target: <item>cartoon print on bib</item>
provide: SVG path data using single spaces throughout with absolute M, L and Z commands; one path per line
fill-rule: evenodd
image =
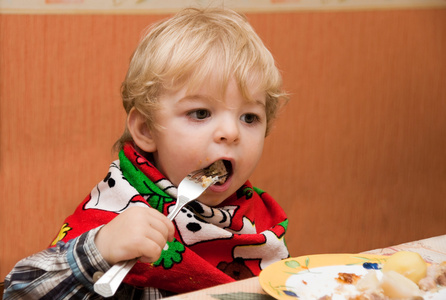
M 153 263 L 153 265 L 158 266 L 162 266 L 165 268 L 163 269 L 168 269 L 172 267 L 175 263 L 181 263 L 182 259 L 182 254 L 185 250 L 185 249 L 184 245 L 179 242 L 179 241 L 175 239 L 171 242 L 167 242 L 165 249 L 163 249 L 160 257 L 157 261 Z
M 249 278 L 254 276 L 254 275 L 250 269 L 246 265 L 244 261 L 241 257 L 237 257 L 231 262 L 220 262 L 217 266 L 218 269 L 232 278 L 236 280 L 240 280 Z
M 264 269 L 273 262 L 277 261 L 277 257 L 284 259 L 288 257 L 288 251 L 285 250 L 284 245 L 284 236 L 277 236 L 273 231 L 268 230 L 261 233 L 265 236 L 265 242 L 261 244 L 253 245 L 246 245 L 236 246 L 233 252 L 235 258 L 240 257 L 245 259 L 250 260 L 254 259 L 259 260 L 260 269 Z M 272 247 L 278 251 L 271 251 L 271 247 Z
M 147 206 L 146 204 L 138 200 L 134 201 L 135 197 L 139 195 L 138 191 L 128 182 L 121 171 L 119 161 L 116 161 L 111 164 L 107 175 L 104 180 L 97 184 L 90 193 L 91 197 L 89 201 L 84 205 L 84 209 L 96 209 L 119 213 L 123 212 L 126 209 L 133 206 Z
M 50 246 L 54 246 L 56 245 L 58 241 L 62 240 L 67 235 L 68 231 L 72 230 L 72 228 L 68 226 L 68 223 L 64 223 L 61 228 L 57 236 L 56 237 L 50 245 Z
M 182 241 L 185 245 L 190 246 L 207 241 L 232 238 L 233 233 L 225 229 L 231 225 L 232 217 L 237 207 L 235 206 L 231 206 L 220 208 L 215 208 L 209 207 L 198 202 L 195 201 L 182 208 L 179 214 L 180 216 L 175 219 L 178 231 Z
M 264 267 L 272 262 L 289 256 L 283 237 L 287 227 L 287 218 L 284 212 L 271 196 L 254 187 L 247 181 L 237 192 L 227 199 L 221 207 L 210 207 L 195 201 L 184 207 L 173 221 L 176 227 L 175 238 L 172 242 L 168 242 L 159 259 L 152 264 L 138 262 L 124 279 L 125 283 L 137 286 L 147 286 L 180 292 L 205 288 L 211 285 L 227 283 L 231 280 L 257 276 Z M 166 215 L 172 210 L 176 200 L 177 188 L 129 144 L 119 154 L 119 159 L 112 163 L 104 179 L 96 185 L 72 215 L 67 218 L 52 245 L 61 240 L 66 243 L 86 232 L 106 224 L 126 209 L 133 206 L 150 206 Z

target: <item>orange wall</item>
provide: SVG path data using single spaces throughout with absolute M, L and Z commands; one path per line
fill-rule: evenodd
M 291 101 L 283 112 L 266 144 L 263 159 L 251 182 L 275 196 L 289 214 L 290 224 L 287 241 L 292 255 L 337 252 L 356 252 L 446 233 L 446 10 L 298 12 L 247 15 L 275 56 L 283 72 L 286 88 L 291 94 Z M 164 16 L 94 15 L 0 15 L 0 248 L 0 278 L 4 277 L 18 260 L 47 246 L 57 233 L 63 220 L 106 173 L 111 160 L 115 158 L 110 149 L 122 130 L 125 116 L 120 103 L 119 90 L 129 59 L 142 31 L 147 25 Z

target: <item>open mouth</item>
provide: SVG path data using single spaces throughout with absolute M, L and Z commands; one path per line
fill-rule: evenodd
M 226 160 L 218 160 L 206 168 L 204 169 L 206 176 L 219 176 L 219 180 L 215 183 L 218 184 L 223 184 L 226 180 L 232 173 L 232 164 L 230 161 Z

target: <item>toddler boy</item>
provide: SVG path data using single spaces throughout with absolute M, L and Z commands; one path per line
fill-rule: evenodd
M 119 159 L 111 164 L 107 175 L 65 221 L 51 247 L 19 262 L 6 279 L 5 299 L 37 298 L 48 299 L 94 299 L 99 297 L 93 290 L 94 281 L 117 262 L 139 258 L 139 262 L 132 269 L 116 293 L 115 298 L 138 299 L 153 299 L 177 293 L 187 292 L 258 275 L 269 264 L 289 256 L 284 240 L 288 221 L 284 212 L 271 196 L 250 184 L 248 179 L 254 170 L 262 154 L 264 140 L 276 115 L 280 102 L 286 95 L 281 89 L 281 77 L 272 56 L 244 17 L 230 10 L 217 8 L 200 9 L 190 8 L 181 11 L 171 18 L 154 25 L 141 41 L 133 55 L 122 89 L 122 97 L 127 116 L 125 132 L 115 146 L 119 151 Z M 192 171 L 208 167 L 215 162 L 222 162 L 228 175 L 224 181 L 213 185 L 196 201 L 183 208 L 172 223 L 166 216 L 175 204 L 178 184 Z

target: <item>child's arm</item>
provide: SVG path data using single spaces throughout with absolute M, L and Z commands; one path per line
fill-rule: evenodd
M 164 247 L 167 239 L 173 239 L 174 225 L 162 214 L 152 208 L 139 207 L 129 209 L 119 215 L 108 224 L 89 231 L 65 243 L 59 242 L 55 247 L 47 249 L 22 260 L 17 264 L 5 280 L 5 299 L 22 299 L 29 296 L 33 298 L 64 299 L 76 298 L 93 299 L 99 296 L 93 290 L 95 273 L 100 272 L 105 272 L 109 269 L 111 264 L 121 260 L 142 257 L 142 261 L 154 261 L 159 258 L 160 252 L 159 247 Z M 95 241 L 100 243 L 104 250 L 105 255 L 100 251 Z
M 105 272 L 111 267 L 101 256 L 94 243 L 94 237 L 100 228 L 96 228 L 83 234 L 76 238 L 71 240 L 66 243 L 60 241 L 54 248 L 49 248 L 26 258 L 17 263 L 13 270 L 8 275 L 5 280 L 5 286 L 4 299 L 20 299 L 32 297 L 34 299 L 46 298 L 49 299 L 78 298 L 87 297 L 93 293 L 93 277 L 96 272 Z

